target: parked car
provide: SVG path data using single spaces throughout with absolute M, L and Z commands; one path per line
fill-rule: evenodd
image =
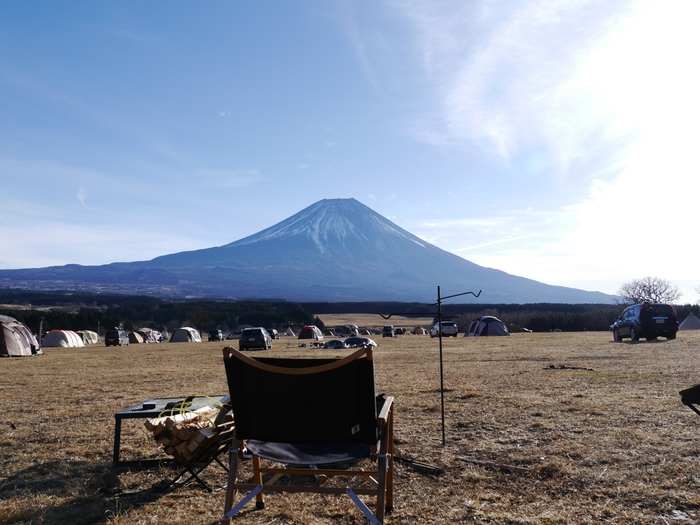
M 457 337 L 459 331 L 457 326 L 454 322 L 448 321 L 442 321 L 442 323 L 436 323 L 430 331 L 430 337 L 438 337 L 440 333 L 440 324 L 442 324 L 442 337 L 450 336 Z
M 240 339 L 240 338 L 242 331 L 241 329 L 237 329 L 232 332 L 226 336 L 226 340 L 229 340 Z
M 642 304 L 635 304 L 626 308 L 614 323 L 610 327 L 613 333 L 613 339 L 619 342 L 628 337 L 633 341 L 637 341 L 641 337 L 645 337 L 640 319 L 640 313 L 642 309 Z M 676 334 L 678 330 L 678 322 L 677 313 L 673 305 L 657 303 L 659 304 L 652 304 L 654 324 L 656 335 L 664 337 L 670 340 L 676 338 Z
M 115 329 L 107 330 L 105 336 L 105 346 L 129 346 L 129 338 L 127 332 L 123 330 Z
M 382 332 L 382 336 L 385 337 L 394 337 L 395 335 L 394 327 L 390 325 L 388 325 L 383 327 Z
M 345 345 L 349 348 L 353 348 L 363 346 L 377 346 L 376 342 L 369 338 L 361 337 L 350 337 L 345 340 Z
M 276 329 L 267 329 L 268 332 L 272 340 L 273 339 L 278 339 L 280 338 L 279 333 Z
M 239 350 L 259 348 L 266 349 L 272 348 L 272 341 L 266 329 L 261 327 L 253 327 L 251 328 L 247 328 L 242 331 L 239 341 Z
M 223 332 L 220 330 L 211 330 L 213 331 L 209 331 L 208 340 L 211 341 L 223 341 L 224 339 Z
M 346 343 L 340 340 L 331 340 L 326 342 L 325 342 L 322 348 L 325 349 L 342 349 L 347 348 L 347 347 Z

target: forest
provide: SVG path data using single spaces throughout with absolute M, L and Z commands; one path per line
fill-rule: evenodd
M 434 315 L 437 320 L 437 305 L 420 303 L 367 302 L 309 303 L 257 300 L 235 301 L 195 300 L 181 301 L 165 300 L 152 297 L 61 292 L 34 292 L 15 290 L 0 290 L 0 314 L 11 316 L 23 322 L 38 334 L 40 325 L 44 332 L 52 329 L 89 330 L 101 331 L 115 327 L 131 330 L 142 327 L 172 331 L 181 326 L 191 326 L 203 332 L 219 328 L 225 332 L 246 326 L 261 326 L 283 330 L 287 327 L 315 324 L 323 330 L 324 326 L 319 316 L 326 314 L 350 313 Z M 537 332 L 560 330 L 565 332 L 584 331 L 607 331 L 625 306 L 612 304 L 494 304 L 467 303 L 463 304 L 440 304 L 443 318 L 453 318 L 462 332 L 472 319 L 485 315 L 498 316 L 507 326 L 514 325 Z M 691 312 L 698 314 L 700 309 L 697 305 L 676 305 L 680 322 Z

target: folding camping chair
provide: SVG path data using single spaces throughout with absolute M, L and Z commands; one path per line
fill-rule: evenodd
M 264 492 L 305 492 L 331 494 L 346 494 L 374 525 L 381 524 L 393 505 L 393 397 L 379 398 L 375 397 L 374 370 L 371 348 L 363 348 L 342 359 L 296 359 L 252 358 L 228 346 L 223 352 L 235 425 L 235 441 L 229 453 L 229 478 L 226 496 L 223 523 L 228 525 L 233 515 L 255 497 L 258 510 L 264 508 Z M 252 459 L 253 475 L 252 482 L 239 479 L 241 460 L 249 454 Z M 357 495 L 367 495 L 376 498 L 376 509 L 373 513 Z M 352 462 L 360 458 L 371 458 L 373 466 L 363 471 Z M 295 476 L 316 476 L 317 484 L 302 484 Z M 233 500 L 237 490 L 250 492 L 234 507 Z M 332 482 L 342 475 L 351 486 L 340 486 Z
M 167 488 L 185 485 L 191 481 L 195 481 L 201 486 L 210 492 L 220 491 L 223 487 L 214 488 L 199 476 L 208 466 L 216 464 L 228 473 L 229 467 L 219 457 L 230 449 L 235 435 L 233 422 L 225 422 L 226 413 L 230 411 L 230 407 L 225 404 L 214 422 L 216 429 L 216 434 L 210 439 L 202 443 L 195 451 L 191 458 L 179 463 L 180 469 L 176 477 L 169 482 Z
M 681 396 L 681 400 L 683 404 L 687 406 L 696 413 L 700 416 L 700 411 L 693 405 L 700 404 L 700 384 L 678 392 Z

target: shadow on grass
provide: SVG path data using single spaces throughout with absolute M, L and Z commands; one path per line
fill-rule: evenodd
M 167 487 L 168 479 L 149 485 L 140 485 L 118 488 L 105 486 L 105 476 L 113 475 L 115 471 L 110 464 L 85 461 L 51 461 L 32 466 L 20 472 L 0 481 L 0 523 L 17 523 L 48 524 L 59 523 L 81 525 L 93 525 L 107 522 L 119 515 L 127 514 L 132 508 L 155 502 L 170 491 L 178 489 Z M 172 470 L 173 477 L 178 471 Z

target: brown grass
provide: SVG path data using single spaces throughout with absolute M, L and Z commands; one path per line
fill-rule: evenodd
M 678 391 L 698 382 L 700 333 L 682 332 L 676 341 L 613 344 L 610 333 L 515 334 L 507 338 L 446 338 L 443 351 L 446 418 L 446 446 L 442 447 L 438 340 L 423 336 L 377 339 L 376 361 L 378 390 L 396 396 L 396 454 L 447 469 L 444 476 L 432 476 L 397 463 L 395 506 L 387 524 L 444 523 L 535 524 L 670 524 L 683 517 L 694 523 L 700 514 L 700 496 L 698 447 L 700 418 L 679 402 Z M 226 393 L 220 343 L 135 345 L 125 348 L 48 349 L 45 356 L 1 360 L 0 401 L 0 524 L 150 524 L 154 523 L 215 524 L 222 515 L 224 492 L 210 494 L 194 485 L 164 492 L 153 489 L 157 483 L 174 475 L 170 468 L 111 468 L 115 412 L 149 398 Z M 233 523 L 328 523 L 355 524 L 367 523 L 346 497 L 310 495 L 270 495 L 266 510 L 256 511 L 251 503 Z M 162 457 L 139 420 L 124 421 L 123 458 Z M 323 352 L 298 347 L 298 341 L 282 338 L 265 355 L 301 356 Z M 522 467 L 530 471 L 513 473 L 460 461 L 460 457 Z M 118 474 L 125 491 L 115 495 L 104 491 L 104 474 Z M 550 364 L 594 369 L 551 369 Z

